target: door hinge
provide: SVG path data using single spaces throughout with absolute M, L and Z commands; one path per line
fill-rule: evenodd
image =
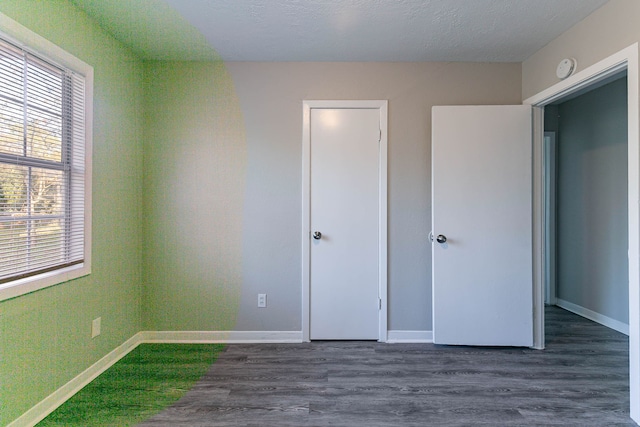
M 379 299 L 379 310 L 381 310 L 382 306 L 382 301 L 380 297 Z
M 380 128 L 379 130 L 379 141 L 378 141 L 380 144 L 381 140 L 381 136 L 382 132 Z

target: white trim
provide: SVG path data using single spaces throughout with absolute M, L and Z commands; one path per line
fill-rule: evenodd
M 92 67 L 83 61 L 5 15 L 0 12 L 0 29 L 4 35 L 23 49 L 81 74 L 85 77 L 85 139 L 84 226 L 85 230 L 84 243 L 84 262 L 81 264 L 6 283 L 0 286 L 0 301 L 13 298 L 90 274 L 91 270 L 92 226 L 92 148 L 93 126 L 93 84 L 94 72 Z
M 137 347 L 141 342 L 141 334 L 138 333 L 103 357 L 84 371 L 71 380 L 9 424 L 6 427 L 33 427 L 102 373 Z
M 71 54 L 43 37 L 0 12 L 0 28 L 3 33 L 8 36 L 17 44 L 21 47 L 37 56 L 43 56 L 61 66 L 69 68 L 84 74 L 94 69 L 91 66 Z
M 615 330 L 628 336 L 629 334 L 629 325 L 614 319 L 578 305 L 556 297 L 556 305 L 566 310 L 586 318 L 607 327 Z
M 0 301 L 6 300 L 30 293 L 51 286 L 81 277 L 90 273 L 84 262 L 80 264 L 71 266 L 48 272 L 13 281 L 0 285 Z M 85 255 L 87 250 L 85 242 Z
M 388 256 L 387 251 L 388 245 L 387 241 L 388 237 L 387 207 L 388 207 L 388 104 L 386 100 L 381 102 L 380 109 L 380 146 L 379 169 L 379 260 L 379 297 L 381 301 L 379 316 L 379 342 L 386 342 L 388 339 L 388 307 L 387 303 L 388 293 L 387 283 L 388 273 Z
M 628 252 L 629 266 L 629 340 L 630 350 L 629 354 L 630 372 L 630 409 L 631 417 L 635 422 L 640 424 L 640 205 L 640 77 L 638 43 L 628 48 L 627 71 L 628 93 L 628 163 L 629 183 L 628 188 L 629 206 L 628 217 L 629 248 Z
M 387 247 L 387 203 L 388 185 L 387 181 L 388 159 L 388 100 L 304 100 L 303 105 L 302 168 L 302 280 L 302 341 L 310 341 L 310 325 L 309 321 L 310 311 L 310 160 L 310 116 L 312 108 L 367 108 L 380 110 L 380 118 L 381 134 L 379 164 L 379 282 L 378 286 L 381 303 L 379 314 L 378 342 L 387 342 L 388 307 L 387 262 L 388 258 Z
M 310 246 L 309 242 L 310 236 L 310 217 L 311 213 L 310 206 L 310 171 L 311 161 L 310 142 L 311 106 L 308 102 L 303 102 L 303 125 L 302 158 L 302 237 L 301 241 L 302 245 L 302 293 L 302 315 L 301 319 L 302 339 L 306 342 L 310 341 Z
M 265 343 L 302 343 L 302 331 L 141 331 L 106 355 L 95 363 L 9 424 L 6 427 L 30 427 L 34 426 L 101 374 L 141 344 L 146 343 L 195 343 L 208 344 L 213 343 L 236 344 Z
M 215 343 L 234 344 L 273 343 L 302 343 L 302 331 L 144 331 L 140 333 L 142 342 L 147 343 L 194 343 L 211 344 Z
M 533 270 L 532 274 L 533 284 L 533 349 L 544 349 L 545 342 L 544 337 L 544 327 L 545 323 L 544 312 L 544 275 L 546 266 L 543 251 L 545 246 L 544 221 L 544 205 L 543 200 L 544 184 L 542 174 L 542 170 L 538 171 L 537 166 L 542 164 L 544 158 L 543 151 L 544 127 L 544 107 L 533 106 L 532 141 L 533 166 L 532 171 L 532 186 L 533 200 L 532 204 L 533 214 L 533 222 L 532 226 L 533 240 L 532 254 L 533 260 Z
M 433 332 L 424 330 L 388 330 L 388 336 L 387 343 L 433 343 Z
M 545 263 L 547 263 L 545 269 L 545 291 L 544 300 L 545 304 L 552 305 L 556 304 L 556 231 L 557 227 L 556 220 L 556 204 L 557 162 L 556 155 L 557 151 L 556 146 L 556 132 L 544 132 L 544 138 L 549 137 L 549 144 L 543 144 L 543 151 L 545 166 L 543 172 L 543 180 L 545 188 L 543 193 L 544 199 L 543 217 L 545 256 Z
M 542 106 L 546 105 L 577 92 L 582 89 L 590 86 L 626 69 L 633 53 L 633 49 L 637 50 L 637 43 L 636 43 L 585 69 L 554 85 L 524 100 L 523 104 Z
M 523 101 L 523 103 L 541 107 L 593 84 L 601 81 L 625 69 L 627 70 L 628 94 L 628 216 L 629 296 L 629 356 L 630 412 L 633 420 L 640 424 L 640 83 L 638 42 L 637 42 L 539 93 Z M 543 117 L 534 117 L 534 244 L 534 258 L 541 262 L 534 262 L 534 295 L 537 301 L 543 293 L 544 261 L 543 229 L 541 221 L 543 198 L 541 187 L 544 164 L 541 157 Z M 544 345 L 544 308 L 542 304 L 534 305 L 534 347 L 541 349 Z

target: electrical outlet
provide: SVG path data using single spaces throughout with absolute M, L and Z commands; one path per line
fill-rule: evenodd
M 265 294 L 258 294 L 258 307 L 261 308 L 266 308 L 267 304 L 267 295 Z
M 100 335 L 101 331 L 101 317 L 98 317 L 92 321 L 92 327 L 91 331 L 92 331 L 91 337 L 94 338 Z

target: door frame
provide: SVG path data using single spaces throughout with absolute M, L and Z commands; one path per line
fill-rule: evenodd
M 544 288 L 545 258 L 543 173 L 545 167 L 543 153 L 544 125 L 543 120 L 544 106 L 602 81 L 626 69 L 628 86 L 627 98 L 628 110 L 628 208 L 629 270 L 629 327 L 630 405 L 631 419 L 640 423 L 640 202 L 640 91 L 638 42 L 614 54 L 523 101 L 533 107 L 533 152 L 534 156 L 533 161 L 533 238 L 534 246 L 533 250 L 534 334 L 534 348 L 544 349 Z
M 387 342 L 387 205 L 387 166 L 388 100 L 303 100 L 302 156 L 302 294 L 302 342 L 310 342 L 310 258 L 311 240 L 310 217 L 311 213 L 310 196 L 311 134 L 310 130 L 312 109 L 375 109 L 380 111 L 380 140 L 378 186 L 379 225 L 378 230 L 379 235 L 378 262 L 379 267 L 378 278 L 378 296 L 380 300 L 380 305 L 378 325 L 378 342 Z
M 557 207 L 556 198 L 557 166 L 556 132 L 544 132 L 543 159 L 544 165 L 543 170 L 544 190 L 543 188 L 544 204 L 544 230 L 545 258 L 544 279 L 545 293 L 544 300 L 545 304 L 555 305 L 557 300 L 556 295 L 556 230 L 557 226 L 556 222 L 556 211 Z M 549 144 L 545 141 L 549 137 Z

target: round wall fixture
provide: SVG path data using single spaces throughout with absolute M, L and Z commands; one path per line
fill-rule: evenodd
M 559 79 L 564 79 L 568 77 L 575 71 L 576 67 L 576 60 L 573 58 L 564 58 L 558 65 L 556 70 L 556 74 Z

